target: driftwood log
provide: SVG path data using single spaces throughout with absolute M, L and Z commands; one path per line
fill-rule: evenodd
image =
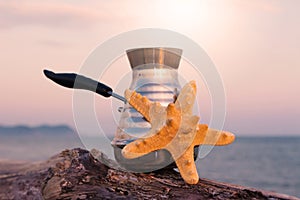
M 217 182 L 205 179 L 201 179 L 197 185 L 187 185 L 176 171 L 168 170 L 162 170 L 154 173 L 142 174 L 126 172 L 109 167 L 115 164 L 104 155 L 99 152 L 92 152 L 93 157 L 89 151 L 81 149 L 74 149 L 72 150 L 66 150 L 44 162 L 36 163 L 0 163 L 0 199 L 85 199 L 297 199 L 296 197 L 240 186 L 224 183 Z M 95 155 L 98 159 L 94 159 Z

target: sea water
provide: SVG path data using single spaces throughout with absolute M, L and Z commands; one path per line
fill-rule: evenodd
M 300 137 L 246 137 L 244 138 L 237 138 L 233 144 L 226 146 L 215 147 L 204 159 L 197 160 L 197 166 L 200 176 L 210 179 L 225 182 L 259 188 L 292 195 L 300 197 Z

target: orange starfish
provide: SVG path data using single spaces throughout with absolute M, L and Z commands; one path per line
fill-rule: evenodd
M 192 110 L 195 99 L 196 91 L 196 84 L 194 80 L 184 86 L 175 102 L 176 103 L 170 103 L 165 109 L 160 103 L 152 102 L 145 97 L 133 91 L 127 90 L 125 92 L 125 96 L 128 102 L 148 120 L 151 124 L 151 130 L 142 138 L 140 138 L 128 144 L 123 148 L 122 153 L 125 158 L 130 159 L 136 158 L 160 149 L 165 149 L 170 152 L 176 164 L 183 179 L 190 184 L 195 184 L 198 182 L 199 178 L 194 161 L 194 146 L 206 144 L 211 145 L 226 145 L 232 143 L 235 137 L 232 133 L 210 129 L 204 124 L 198 124 L 199 118 L 198 116 L 192 115 Z

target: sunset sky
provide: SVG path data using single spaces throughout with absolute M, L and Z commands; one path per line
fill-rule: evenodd
M 39 0 L 13 1 L 0 0 L 0 64 L 1 68 L 0 79 L 0 125 L 11 125 L 24 124 L 33 126 L 43 124 L 67 124 L 74 128 L 72 108 L 72 91 L 58 86 L 47 80 L 43 75 L 43 69 L 48 68 L 58 72 L 78 72 L 80 67 L 91 51 L 103 42 L 116 35 L 131 30 L 145 28 L 160 28 L 175 31 L 188 37 L 196 42 L 203 48 L 213 61 L 219 72 L 224 84 L 227 103 L 227 112 L 224 129 L 231 131 L 239 135 L 300 135 L 300 6 L 300 1 L 296 0 L 209 0 L 179 1 L 181 0 L 149 1 L 144 0 L 112 1 Z M 208 118 L 204 117 L 202 122 L 207 123 Z M 102 110 L 101 105 L 96 105 L 97 109 Z

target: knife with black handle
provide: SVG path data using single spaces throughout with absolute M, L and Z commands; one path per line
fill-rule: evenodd
M 47 70 L 43 70 L 46 77 L 58 84 L 65 87 L 70 88 L 88 90 L 94 92 L 101 95 L 105 97 L 109 97 L 111 96 L 116 98 L 124 102 L 126 102 L 125 98 L 113 92 L 112 88 L 104 84 L 84 76 L 73 73 L 55 73 L 51 71 Z

